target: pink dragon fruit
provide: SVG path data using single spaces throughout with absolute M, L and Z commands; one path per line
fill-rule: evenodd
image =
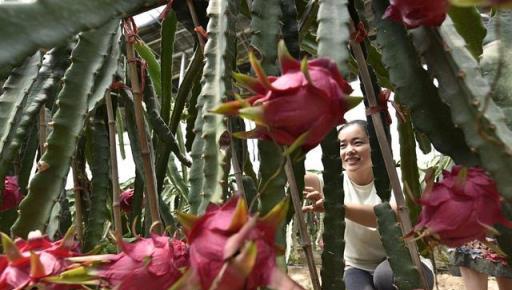
M 143 238 L 131 244 L 123 243 L 123 251 L 120 253 L 111 257 L 109 263 L 99 266 L 97 270 L 90 272 L 95 276 L 101 278 L 108 286 L 116 289 L 131 290 L 149 289 L 156 290 L 166 290 L 182 276 L 182 268 L 187 268 L 189 263 L 188 254 L 188 247 L 182 241 L 175 239 L 170 240 L 168 236 L 161 236 L 154 234 L 149 238 Z
M 121 192 L 120 197 L 120 207 L 122 211 L 126 212 L 130 212 L 132 208 L 132 204 L 134 193 L 134 189 L 131 189 L 131 188 Z
M 494 224 L 500 223 L 512 228 L 512 222 L 507 220 L 502 214 L 500 204 L 500 197 L 494 180 L 487 175 L 484 170 L 475 167 L 467 168 L 460 166 L 454 166 L 450 172 L 444 171 L 442 182 L 431 184 L 427 187 L 420 201 L 422 208 L 419 221 L 414 230 L 422 236 L 432 236 L 436 240 L 450 247 L 456 247 L 473 240 L 485 240 L 486 234 Z
M 240 289 L 251 290 L 266 286 L 275 289 L 303 289 L 276 267 L 276 251 L 279 250 L 275 243 L 275 232 L 277 227 L 283 220 L 287 211 L 287 202 L 283 201 L 264 217 L 249 216 L 247 206 L 243 198 L 234 197 L 221 206 L 210 205 L 203 216 L 198 217 L 182 213 L 178 215 L 181 222 L 184 227 L 190 246 L 190 268 L 172 289 L 202 289 L 235 290 Z
M 305 151 L 317 146 L 328 132 L 335 126 L 344 122 L 344 113 L 356 105 L 361 99 L 346 96 L 352 92 L 350 85 L 343 78 L 337 68 L 336 64 L 330 60 L 323 58 L 300 62 L 296 60 L 289 54 L 283 41 L 280 41 L 278 51 L 282 74 L 280 77 L 266 76 L 254 55 L 250 53 L 249 58 L 258 78 L 252 78 L 248 76 L 239 74 L 233 75 L 238 82 L 256 94 L 244 100 L 236 100 L 222 104 L 212 110 L 214 112 L 230 116 L 237 115 L 256 122 L 256 129 L 250 132 L 238 133 L 239 137 L 251 137 L 274 140 L 280 145 L 293 145 L 297 140 Z
M 79 254 L 76 250 L 77 246 L 73 237 L 73 229 L 70 229 L 64 238 L 56 242 L 51 242 L 46 236 L 42 236 L 38 231 L 30 233 L 28 240 L 18 239 L 14 242 L 6 235 L 2 233 L 2 243 L 5 254 L 0 256 L 0 290 L 9 289 L 23 289 L 28 286 L 44 285 L 48 289 L 63 290 L 76 289 L 80 289 L 79 286 L 67 285 L 60 285 L 52 284 L 44 280 L 47 276 L 59 274 L 72 264 L 65 259 Z
M 0 209 L 0 211 L 3 211 L 14 208 L 18 205 L 22 198 L 22 195 L 18 183 L 17 176 L 6 176 L 4 180 L 4 189 L 2 193 L 2 199 Z
M 449 5 L 447 0 L 391 0 L 390 5 L 385 12 L 383 18 L 389 18 L 395 21 L 403 23 L 408 29 L 420 26 L 439 26 L 445 19 Z

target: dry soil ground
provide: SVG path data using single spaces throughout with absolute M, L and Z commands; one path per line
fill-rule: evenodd
M 441 273 L 437 275 L 437 278 L 439 290 L 465 290 L 464 285 L 461 277 L 453 276 L 449 274 Z M 288 268 L 290 276 L 301 285 L 306 289 L 312 289 L 308 271 L 307 267 L 299 266 L 289 266 Z M 494 279 L 490 277 L 489 282 L 489 286 L 488 290 L 499 290 Z

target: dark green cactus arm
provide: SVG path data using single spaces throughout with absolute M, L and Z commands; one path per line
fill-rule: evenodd
M 296 4 L 294 0 L 281 0 L 280 7 L 281 5 L 282 15 L 281 19 L 283 23 L 282 30 L 283 38 L 290 53 L 290 55 L 297 59 L 300 58 L 299 32 Z
M 439 80 L 439 92 L 444 101 L 449 105 L 454 123 L 461 127 L 464 132 L 466 143 L 479 154 L 482 166 L 489 171 L 496 181 L 500 192 L 508 202 L 512 202 L 512 180 L 509 174 L 512 170 L 512 132 L 508 129 L 503 112 L 491 98 L 490 86 L 482 76 L 476 62 L 465 47 L 465 42 L 457 33 L 451 21 L 448 17 L 438 30 L 420 28 L 412 34 L 416 47 L 427 63 L 431 72 Z
M 224 174 L 222 167 L 223 154 L 219 151 L 219 139 L 221 135 L 225 130 L 222 115 L 208 113 L 210 110 L 221 103 L 222 99 L 226 98 L 226 88 L 230 87 L 231 77 L 231 72 L 227 71 L 226 67 L 230 66 L 236 56 L 236 52 L 231 50 L 229 44 L 236 28 L 233 22 L 233 18 L 237 16 L 238 10 L 238 4 L 237 0 L 214 0 L 209 2 L 207 11 L 210 18 L 207 31 L 209 35 L 204 54 L 206 61 L 203 71 L 203 89 L 201 93 L 199 102 L 204 102 L 201 113 L 204 123 L 201 136 L 196 135 L 196 139 L 203 138 L 204 142 L 203 152 L 204 164 L 203 172 L 204 176 L 204 181 L 202 191 L 204 195 L 199 208 L 199 212 L 202 213 L 210 202 L 218 202 L 221 200 L 222 190 L 220 183 Z
M 92 91 L 94 84 L 94 75 L 99 71 L 110 46 L 110 41 L 117 28 L 118 21 L 112 21 L 103 27 L 90 33 L 81 34 L 79 43 L 72 53 L 72 64 L 66 73 L 64 79 L 64 86 L 58 98 L 58 109 L 53 118 L 53 132 L 49 135 L 47 150 L 38 164 L 39 170 L 30 182 L 29 193 L 20 205 L 20 216 L 13 227 L 13 232 L 19 236 L 26 237 L 29 231 L 36 229 L 44 230 L 44 226 L 47 221 L 51 210 L 65 182 L 76 143 L 83 126 L 87 110 L 87 97 Z
M 419 181 L 420 180 L 416 154 L 416 144 L 410 116 L 407 112 L 405 115 L 405 120 L 398 120 L 397 129 L 398 129 L 400 148 L 400 163 L 402 183 L 404 188 L 405 196 L 412 224 L 416 224 L 419 213 L 421 209 L 417 202 L 421 196 L 421 187 Z M 399 101 L 399 96 L 395 94 L 395 100 Z
M 89 149 L 89 155 L 91 159 L 89 162 L 92 176 L 90 197 L 91 203 L 87 220 L 85 221 L 84 234 L 84 242 L 82 250 L 86 252 L 92 250 L 101 240 L 103 234 L 106 221 L 108 221 L 110 215 L 107 206 L 108 198 L 112 191 L 111 188 L 110 173 L 109 142 L 107 128 L 105 122 L 106 110 L 104 105 L 96 109 L 94 116 L 91 121 L 90 128 L 87 133 L 87 141 Z
M 343 75 L 347 75 L 349 71 L 347 63 L 350 56 L 348 49 L 348 43 L 350 34 L 349 29 L 350 16 L 347 8 L 348 2 L 347 0 L 324 0 L 320 2 L 317 18 L 318 24 L 317 34 L 318 44 L 318 55 L 324 57 L 330 58 L 336 62 L 340 71 Z
M 6 152 L 0 160 L 0 176 L 4 176 L 9 168 L 9 163 L 16 157 L 16 152 L 20 151 L 22 157 L 20 171 L 18 175 L 18 181 L 20 186 L 25 195 L 27 192 L 28 181 L 32 171 L 33 163 L 39 142 L 38 138 L 33 136 L 39 130 L 35 127 L 39 122 L 35 121 L 41 108 L 45 105 L 52 107 L 57 93 L 60 89 L 60 82 L 69 63 L 68 59 L 71 51 L 71 45 L 68 43 L 62 46 L 52 49 L 44 56 L 44 60 L 36 81 L 30 91 L 25 107 L 17 128 L 13 139 Z M 30 148 L 34 148 L 33 152 Z
M 304 39 L 311 35 L 310 28 L 316 24 L 316 17 L 318 12 L 319 6 L 319 1 L 313 0 L 309 0 L 305 7 L 299 11 L 300 15 L 299 29 L 300 39 Z M 297 5 L 298 9 L 301 6 Z
M 189 102 L 188 108 L 188 112 L 185 140 L 186 138 L 185 146 L 188 151 L 192 151 L 193 143 L 196 135 L 194 127 L 197 116 L 198 115 L 197 106 L 198 97 L 201 91 L 201 85 L 200 81 L 196 81 L 192 89 Z
M 177 22 L 176 14 L 174 10 L 169 10 L 165 18 L 162 22 L 161 35 L 161 60 L 159 66 L 159 82 L 155 81 L 156 76 L 152 77 L 152 83 L 156 84 L 159 83 L 161 87 L 161 93 L 159 94 L 157 89 L 155 86 L 155 91 L 160 99 L 161 108 L 160 109 L 160 114 L 165 125 L 170 125 L 170 114 L 172 97 L 172 88 L 173 60 L 172 56 L 174 52 L 174 45 Z M 171 149 L 166 144 L 162 144 L 161 140 L 156 141 L 155 162 L 155 171 L 157 186 L 157 193 L 162 191 L 163 182 L 169 161 Z M 152 70 L 149 70 L 150 77 L 152 74 Z M 176 134 L 176 132 L 169 131 L 171 133 Z
M 61 43 L 70 37 L 82 31 L 98 28 L 115 17 L 121 16 L 125 17 L 138 12 L 141 8 L 154 6 L 160 3 L 160 0 L 126 0 L 118 1 L 96 0 L 81 2 L 70 0 L 47 0 L 28 3 L 4 4 L 0 5 L 0 27 L 2 27 L 0 49 L 0 76 L 4 74 L 19 63 L 26 57 L 33 53 L 39 48 L 51 48 Z
M 138 174 L 143 177 L 143 163 L 142 154 L 138 138 L 137 130 L 135 122 L 135 116 L 133 100 L 133 95 L 129 89 L 121 90 L 121 94 L 125 107 L 125 116 L 127 121 L 126 123 L 128 135 L 130 142 L 130 146 L 137 173 Z M 163 202 L 160 194 L 158 194 L 158 201 L 160 209 L 160 214 L 163 221 L 165 225 L 174 225 L 174 220 L 170 213 L 168 206 Z M 131 213 L 129 217 L 133 219 L 136 216 L 141 217 L 140 215 L 136 215 L 136 213 Z M 147 136 L 149 130 L 147 124 L 144 125 Z M 145 182 L 142 180 L 142 184 Z
M 203 63 L 203 55 L 202 51 L 198 48 L 195 52 L 191 62 L 187 68 L 182 82 L 179 87 L 178 91 L 172 111 L 170 125 L 171 132 L 176 133 L 178 128 L 181 117 L 185 104 L 190 93 L 195 84 L 199 82 L 202 73 Z
M 124 122 L 124 118 L 122 112 L 120 108 L 117 108 L 116 113 L 116 128 L 118 139 L 119 148 L 121 157 L 123 160 L 126 159 L 126 154 L 124 146 L 125 146 L 124 137 L 125 127 Z
M 97 76 L 95 77 L 95 81 L 94 88 L 92 94 L 88 98 L 88 110 L 91 111 L 101 102 L 103 102 L 106 91 L 111 85 L 119 64 L 120 51 L 120 47 L 119 43 L 121 35 L 121 30 L 119 27 L 115 34 L 112 35 L 111 46 L 101 69 Z
M 449 15 L 453 21 L 456 29 L 459 33 L 465 40 L 467 49 L 469 50 L 475 59 L 479 58 L 483 51 L 482 46 L 483 40 L 486 34 L 486 30 L 483 25 L 479 10 L 475 7 L 463 7 L 451 6 L 448 12 Z
M 432 81 L 419 62 L 418 56 L 411 43 L 405 29 L 399 24 L 386 19 L 381 19 L 389 2 L 385 0 L 377 0 L 372 2 L 377 26 L 377 40 L 383 56 L 382 61 L 388 69 L 390 75 L 390 79 L 401 99 L 401 104 L 410 110 L 414 127 L 428 136 L 434 146 L 439 152 L 451 156 L 457 163 L 469 165 L 479 164 L 477 154 L 472 153 L 464 141 L 462 131 L 454 126 L 451 120 L 449 108 L 440 100 L 437 90 Z
M 323 190 L 325 199 L 324 204 L 325 210 L 324 225 L 324 229 L 330 229 L 323 232 L 323 236 L 324 248 L 322 254 L 322 264 L 321 273 L 323 290 L 340 290 L 345 289 L 343 278 L 345 264 L 343 258 L 345 243 L 344 237 L 345 227 L 344 194 L 343 185 L 342 166 L 339 151 L 339 144 L 337 131 L 334 128 L 324 139 L 321 144 L 322 152 L 322 163 L 324 168 L 323 175 L 324 185 Z
M 6 81 L 3 87 L 4 92 L 0 97 L 0 155 L 3 159 L 7 152 L 6 148 L 8 147 L 16 127 L 19 118 L 29 94 L 29 90 L 34 83 L 38 74 L 41 61 L 41 54 L 38 52 L 26 60 L 22 66 L 14 70 L 11 75 Z M 0 189 L 3 188 L 3 184 L 0 185 Z
M 260 58 L 262 67 L 268 75 L 278 75 L 278 68 L 276 63 L 277 57 L 277 44 L 280 27 L 281 8 L 279 0 L 252 0 L 251 15 L 251 28 L 253 32 L 251 39 L 251 45 L 257 52 Z
M 420 279 L 418 269 L 414 266 L 410 254 L 403 241 L 402 236 L 402 232 L 396 218 L 395 213 L 392 209 L 389 203 L 383 203 L 374 207 L 374 210 L 377 217 L 378 227 L 381 234 L 381 241 L 386 251 L 391 268 L 393 272 L 394 283 L 402 290 L 412 290 L 421 288 L 419 283 Z
M 167 146 L 176 156 L 180 161 L 190 167 L 190 162 L 180 151 L 178 143 L 175 137 L 172 133 L 167 125 L 160 115 L 156 107 L 156 102 L 153 90 L 149 87 L 146 87 L 144 94 L 144 99 L 146 106 L 146 110 L 149 121 L 154 131 L 158 137 L 160 142 L 164 142 Z

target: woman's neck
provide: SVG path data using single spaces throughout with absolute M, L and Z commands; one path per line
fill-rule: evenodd
M 352 182 L 358 185 L 366 185 L 372 182 L 374 179 L 372 168 L 367 169 L 361 169 L 357 171 L 351 172 L 347 172 L 347 175 Z

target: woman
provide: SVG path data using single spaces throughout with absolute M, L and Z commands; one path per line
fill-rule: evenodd
M 393 284 L 393 276 L 390 266 L 386 259 L 386 254 L 381 242 L 379 234 L 376 228 L 377 224 L 376 217 L 373 209 L 374 205 L 381 203 L 381 199 L 377 195 L 373 180 L 373 175 L 369 141 L 366 121 L 356 120 L 344 124 L 339 131 L 340 149 L 340 155 L 345 173 L 343 188 L 345 194 L 344 201 L 346 226 L 345 231 L 345 247 L 344 258 L 346 267 L 344 277 L 345 286 L 349 290 L 386 290 L 397 289 Z M 323 211 L 323 196 L 319 188 L 311 187 L 305 187 L 306 198 L 314 203 L 303 208 L 304 211 Z M 433 286 L 433 273 L 423 264 L 430 290 Z M 392 199 L 392 207 L 396 210 L 396 205 Z

